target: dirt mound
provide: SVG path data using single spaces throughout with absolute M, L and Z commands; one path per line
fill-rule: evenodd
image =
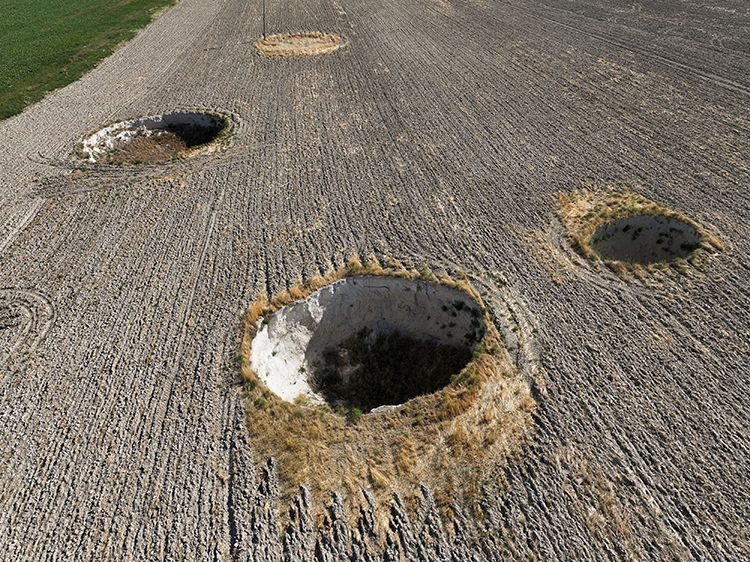
M 270 35 L 257 41 L 255 47 L 264 54 L 271 56 L 308 56 L 332 53 L 344 44 L 343 38 L 336 34 L 316 32 L 300 32 L 302 33 L 278 34 Z
M 227 130 L 227 121 L 223 116 L 200 112 L 181 112 L 155 116 L 151 116 L 119 122 L 109 126 L 88 137 L 81 145 L 80 154 L 89 161 L 116 164 L 136 164 L 165 162 L 175 158 L 189 156 L 203 148 L 207 148 Z
M 688 258 L 700 245 L 700 234 L 693 226 L 676 218 L 659 215 L 638 215 L 623 218 L 600 225 L 593 234 L 591 244 L 595 251 L 606 260 L 615 260 L 646 265 L 661 262 L 670 262 L 680 258 Z

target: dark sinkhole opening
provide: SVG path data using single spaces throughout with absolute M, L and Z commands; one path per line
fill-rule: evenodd
M 350 338 L 325 350 L 319 363 L 314 366 L 311 375 L 311 386 L 323 396 L 328 404 L 334 407 L 357 408 L 365 413 L 383 405 L 394 405 L 403 403 L 415 397 L 434 392 L 449 384 L 451 376 L 460 372 L 472 357 L 472 340 L 464 345 L 448 345 L 432 339 L 418 339 L 399 332 L 377 333 L 368 328 L 364 328 Z
M 177 112 L 117 122 L 103 129 L 85 139 L 80 148 L 81 155 L 90 161 L 114 164 L 149 164 L 165 162 L 181 156 L 186 156 L 195 149 L 209 145 L 218 139 L 227 128 L 228 120 L 220 115 L 201 112 Z
M 687 258 L 700 246 L 701 236 L 694 226 L 677 218 L 660 215 L 637 215 L 614 220 L 597 227 L 591 239 L 591 246 L 603 259 L 648 265 L 649 264 L 671 262 L 681 258 Z
M 261 321 L 251 347 L 251 367 L 268 387 L 282 398 L 289 401 L 303 399 L 315 404 L 327 404 L 333 408 L 357 409 L 368 412 L 382 406 L 398 405 L 418 396 L 435 392 L 447 385 L 466 366 L 485 333 L 484 317 L 480 305 L 466 293 L 456 288 L 427 281 L 385 276 L 364 275 L 344 278 L 313 293 L 307 298 L 288 305 Z

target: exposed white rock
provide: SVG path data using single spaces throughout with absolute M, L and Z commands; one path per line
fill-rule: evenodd
M 203 112 L 177 112 L 160 115 L 155 115 L 121 121 L 108 126 L 87 137 L 81 144 L 81 151 L 84 158 L 91 162 L 95 162 L 109 152 L 138 136 L 148 136 L 165 130 L 170 127 L 189 126 L 216 130 L 217 134 L 224 128 L 225 124 L 221 116 Z
M 396 332 L 414 339 L 433 340 L 438 343 L 456 346 L 467 346 L 467 334 L 475 334 L 480 311 L 478 304 L 464 292 L 447 286 L 425 281 L 383 276 L 357 276 L 346 278 L 318 290 L 305 299 L 284 307 L 272 315 L 259 321 L 257 333 L 251 344 L 251 367 L 260 379 L 275 393 L 284 400 L 293 401 L 301 394 L 312 403 L 325 403 L 324 399 L 312 386 L 309 375 L 320 360 L 323 351 L 339 344 L 362 329 L 371 329 L 374 335 Z

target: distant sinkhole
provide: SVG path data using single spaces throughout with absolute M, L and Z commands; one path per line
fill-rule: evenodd
M 428 281 L 382 276 L 355 276 L 342 279 L 315 292 L 305 299 L 290 304 L 261 320 L 251 346 L 251 367 L 268 388 L 286 401 L 295 401 L 301 397 L 313 404 L 327 404 L 333 408 L 355 408 L 368 412 L 382 406 L 398 405 L 418 396 L 435 392 L 448 384 L 472 358 L 473 351 L 482 339 L 486 330 L 480 305 L 463 291 Z
M 223 116 L 206 112 L 176 112 L 122 121 L 111 125 L 87 137 L 79 146 L 80 155 L 91 162 L 97 162 L 115 164 L 146 164 L 163 163 L 178 157 L 184 157 L 193 155 L 203 148 L 208 148 L 227 131 L 228 120 Z
M 308 56 L 332 53 L 344 45 L 343 37 L 333 33 L 311 32 L 279 34 L 269 35 L 256 41 L 256 48 L 265 55 L 272 56 Z
M 671 262 L 681 258 L 687 258 L 700 246 L 701 236 L 695 227 L 677 218 L 659 215 L 638 215 L 618 219 L 598 226 L 591 239 L 591 247 L 604 259 L 648 265 L 647 264 Z

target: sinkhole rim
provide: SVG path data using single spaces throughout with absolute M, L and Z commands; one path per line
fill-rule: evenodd
M 346 275 L 272 310 L 256 321 L 250 342 L 248 363 L 254 375 L 279 399 L 288 403 L 327 407 L 343 415 L 384 412 L 399 409 L 414 399 L 439 393 L 452 383 L 475 359 L 475 353 L 490 331 L 481 300 L 465 290 L 436 281 L 366 273 L 359 275 Z M 412 364 L 420 367 L 413 379 L 405 375 Z M 332 377 L 333 385 L 322 384 L 321 372 Z M 381 366 L 377 376 L 373 376 L 373 366 Z M 331 352 L 336 360 L 330 361 Z
M 730 247 L 719 237 L 715 225 L 709 228 L 684 213 L 653 200 L 625 185 L 602 185 L 592 182 L 586 182 L 578 189 L 558 193 L 557 215 L 563 228 L 564 237 L 570 244 L 570 249 L 591 262 L 597 267 L 601 264 L 612 270 L 617 276 L 625 279 L 632 273 L 637 279 L 648 274 L 669 274 L 673 271 L 685 276 L 705 273 L 704 266 L 707 260 Z M 601 244 L 596 244 L 597 240 L 609 225 L 616 224 L 621 220 L 630 221 L 639 220 L 635 217 L 656 217 L 656 219 L 644 219 L 640 220 L 679 221 L 679 230 L 685 231 L 687 224 L 691 235 L 683 251 L 675 256 L 657 252 L 650 256 L 644 250 L 630 257 L 625 253 L 616 254 L 601 250 Z M 675 244 L 671 241 L 672 248 L 677 250 L 684 239 Z
M 320 506 L 335 488 L 351 499 L 366 490 L 379 500 L 396 493 L 410 501 L 420 485 L 428 485 L 437 497 L 455 497 L 458 502 L 473 506 L 490 472 L 510 461 L 512 452 L 519 451 L 532 426 L 536 404 L 528 376 L 511 356 L 504 334 L 512 328 L 504 325 L 503 298 L 483 278 L 470 277 L 459 271 L 456 276 L 442 269 L 435 273 L 425 264 L 420 271 L 405 266 L 395 258 L 369 256 L 364 265 L 357 256 L 352 256 L 342 268 L 313 276 L 271 297 L 262 292 L 250 302 L 244 320 L 238 360 L 248 433 L 255 452 L 263 458 L 273 457 L 278 461 L 280 492 L 284 498 L 292 498 L 303 485 Z M 480 306 L 486 332 L 470 361 L 454 382 L 436 392 L 413 399 L 398 407 L 384 409 L 357 417 L 336 412 L 330 408 L 286 401 L 268 389 L 250 365 L 254 339 L 266 316 L 293 302 L 305 299 L 314 292 L 341 279 L 361 275 L 427 280 L 465 292 Z M 486 305 L 482 293 L 472 286 L 471 278 L 487 289 L 492 301 Z M 497 317 L 493 312 L 494 305 L 500 305 Z

